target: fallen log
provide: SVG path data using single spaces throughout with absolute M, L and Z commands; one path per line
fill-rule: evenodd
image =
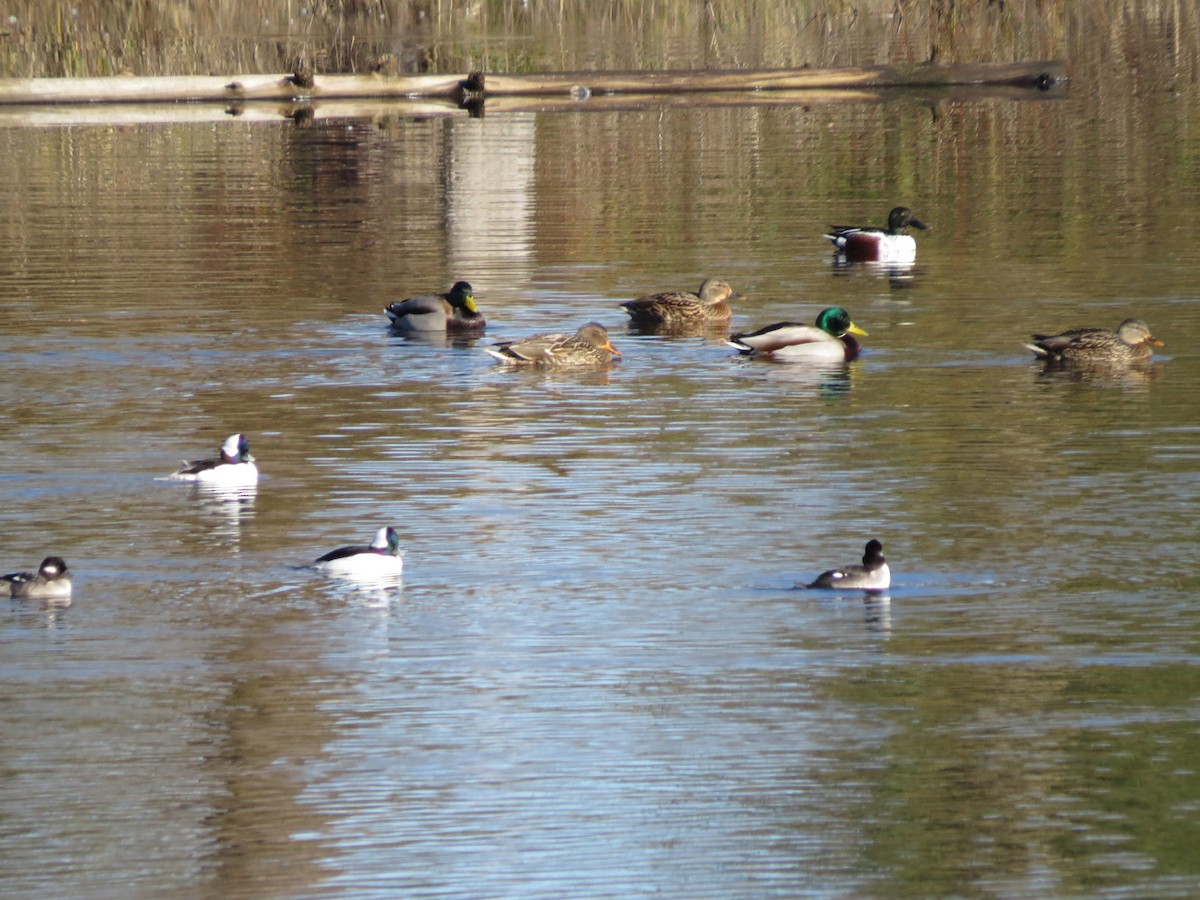
M 490 97 L 533 96 L 568 96 L 580 99 L 603 94 L 657 94 L 828 89 L 986 85 L 1015 85 L 1045 89 L 1066 80 L 1062 63 L 1046 62 L 950 65 L 874 66 L 831 69 L 709 70 L 610 72 L 606 71 L 542 74 L 399 75 L 381 74 L 282 74 L 238 76 L 233 78 L 206 76 L 137 77 L 0 79 L 0 105 L 20 104 L 285 101 L 367 98 L 448 98 L 459 104 L 480 104 Z
M 272 103 L 215 103 L 0 104 L 0 127 L 60 127 L 68 125 L 118 126 L 138 124 L 178 124 L 227 121 L 280 122 L 290 119 L 299 123 L 350 118 L 384 120 L 390 117 L 443 117 L 524 113 L 644 111 L 649 108 L 778 107 L 814 107 L 833 104 L 885 103 L 898 98 L 886 89 L 822 89 L 694 94 L 622 94 L 592 95 L 585 99 L 562 96 L 519 95 L 489 98 L 485 104 L 467 110 L 446 98 L 354 98 Z M 946 101 L 1017 100 L 1060 100 L 1064 94 L 1055 91 L 1031 93 L 1027 88 L 1004 85 L 916 89 L 906 92 L 903 100 L 933 106 Z

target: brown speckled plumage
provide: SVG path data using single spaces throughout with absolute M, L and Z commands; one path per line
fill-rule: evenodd
M 733 313 L 727 301 L 744 299 L 725 282 L 715 279 L 708 279 L 702 283 L 698 292 L 667 292 L 650 295 L 620 304 L 630 316 L 633 324 L 644 327 L 668 327 L 723 324 L 729 322 Z

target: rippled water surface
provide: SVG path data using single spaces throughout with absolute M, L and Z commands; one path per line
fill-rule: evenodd
M 70 608 L 4 601 L 0 879 L 12 895 L 641 896 L 1193 896 L 1198 893 L 1200 625 L 1196 594 L 1198 309 L 1200 142 L 1187 125 L 1200 97 L 1191 84 L 1153 98 L 1118 129 L 1100 91 L 832 103 L 429 115 L 266 123 L 242 121 L 0 128 L 2 307 L 0 526 L 5 572 L 61 553 L 77 575 Z M 732 327 L 741 331 L 843 304 L 870 334 L 859 361 L 822 370 L 740 358 L 713 333 L 668 338 L 627 331 L 619 302 L 658 289 L 692 289 L 713 274 L 745 293 Z M 1152 369 L 1120 377 L 1074 378 L 1040 372 L 1020 345 L 1030 332 L 1117 321 L 1142 316 L 1166 344 Z M 480 349 L 488 342 L 592 321 L 605 322 L 623 355 L 609 372 L 503 372 Z M 933 225 L 910 272 L 833 267 L 819 233 L 831 222 L 883 216 L 902 201 Z M 411 339 L 388 332 L 384 303 L 468 278 L 491 325 L 482 339 Z M 327 581 L 303 566 L 387 523 L 404 532 L 403 585 L 363 588 Z M 244 430 L 264 473 L 256 491 L 221 496 L 160 478 Z M 828 566 L 857 560 L 868 537 L 883 540 L 895 582 L 881 598 L 794 590 Z

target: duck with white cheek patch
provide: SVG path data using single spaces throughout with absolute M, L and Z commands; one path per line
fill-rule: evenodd
M 354 579 L 396 578 L 402 574 L 403 562 L 399 545 L 400 536 L 398 531 L 391 527 L 382 527 L 376 532 L 370 545 L 345 546 L 329 552 L 316 559 L 313 564 L 316 569 L 328 575 Z
M 44 559 L 36 573 L 21 572 L 0 576 L 0 582 L 7 586 L 11 598 L 16 599 L 47 600 L 58 600 L 69 598 L 72 592 L 72 577 L 64 560 L 57 556 L 49 556 Z
M 250 453 L 248 438 L 240 433 L 230 436 L 223 444 L 216 458 L 184 462 L 168 479 L 196 482 L 201 484 L 233 487 L 253 485 L 257 483 L 258 471 L 254 458 Z

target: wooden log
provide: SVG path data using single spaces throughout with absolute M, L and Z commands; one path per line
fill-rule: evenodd
M 301 101 L 333 98 L 442 97 L 471 104 L 496 96 L 566 96 L 581 98 L 599 94 L 650 94 L 941 86 L 962 85 L 1022 85 L 1045 88 L 1066 79 L 1062 64 L 1051 62 L 1001 64 L 884 66 L 827 69 L 713 70 L 612 72 L 598 71 L 547 74 L 398 76 L 378 74 L 252 75 L 229 78 L 205 76 L 138 77 L 130 76 L 72 79 L 0 79 L 0 105 L 13 104 L 275 101 Z
M 652 94 L 790 90 L 983 85 L 1021 85 L 1044 88 L 1066 80 L 1062 64 L 1044 61 L 1033 63 L 978 64 L 946 66 L 926 64 L 907 66 L 876 66 L 830 69 L 716 70 L 615 72 L 601 71 L 550 74 L 512 75 L 488 74 L 484 84 L 486 96 L 551 95 L 558 94 L 647 93 Z
M 424 99 L 351 98 L 322 101 L 318 103 L 302 102 L 227 104 L 205 103 L 0 104 L 0 130 L 7 127 L 120 126 L 148 124 L 186 124 L 226 122 L 236 120 L 247 122 L 282 122 L 290 119 L 299 123 L 328 120 L 361 119 L 385 120 L 390 117 L 464 117 L 469 114 L 459 105 L 448 100 Z
M 435 98 L 364 98 L 332 98 L 321 101 L 237 103 L 174 103 L 0 104 L 0 127 L 60 127 L 68 125 L 119 126 L 139 124 L 174 124 L 239 120 L 259 122 L 342 120 L 350 118 L 383 121 L 397 117 L 461 117 L 468 113 L 458 102 Z M 814 107 L 836 104 L 886 103 L 898 96 L 886 88 L 824 89 L 692 94 L 595 94 L 583 100 L 565 96 L 518 95 L 491 98 L 471 112 L 489 115 L 524 113 L 640 111 L 652 108 L 775 107 Z M 1011 100 L 1056 100 L 1065 95 L 1058 91 L 1031 93 L 1028 88 L 1009 86 L 974 86 L 906 90 L 903 101 L 933 106 L 949 100 L 976 101 L 988 98 Z
M 463 75 L 392 77 L 373 74 L 357 75 L 317 75 L 312 87 L 303 87 L 290 75 L 271 74 L 234 77 L 189 76 L 145 77 L 125 76 L 71 79 L 0 79 L 0 104 L 110 103 L 182 102 L 297 101 L 324 98 L 409 97 L 449 97 L 462 92 Z

